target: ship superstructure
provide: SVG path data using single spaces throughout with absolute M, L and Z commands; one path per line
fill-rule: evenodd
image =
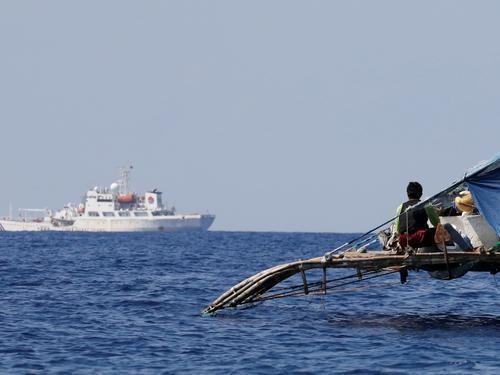
M 129 179 L 132 167 L 122 167 L 121 172 L 121 179 L 109 185 L 109 188 L 95 187 L 87 191 L 82 202 L 78 205 L 68 204 L 54 214 L 49 210 L 45 210 L 46 214 L 43 218 L 29 219 L 25 216 L 15 219 L 10 217 L 0 220 L 0 231 L 35 231 L 46 230 L 69 231 L 127 232 L 136 231 L 198 231 L 207 230 L 216 218 L 212 214 L 177 214 L 174 207 L 168 207 L 162 201 L 162 193 L 156 189 L 148 191 L 141 195 L 130 191 L 129 184 Z M 41 211 L 32 209 L 26 211 Z

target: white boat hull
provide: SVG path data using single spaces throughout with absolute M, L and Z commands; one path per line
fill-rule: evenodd
M 192 215 L 174 215 L 158 217 L 153 216 L 137 218 L 131 217 L 115 217 L 111 218 L 82 216 L 75 218 L 73 225 L 63 226 L 55 226 L 49 221 L 38 222 L 30 221 L 10 220 L 6 219 L 0 220 L 0 231 L 66 231 L 89 232 L 156 232 L 160 231 L 171 232 L 194 231 L 203 231 L 208 229 L 215 219 L 215 215 L 202 215 L 194 214 Z

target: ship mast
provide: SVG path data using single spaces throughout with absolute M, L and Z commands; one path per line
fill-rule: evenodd
M 129 192 L 129 177 L 130 173 L 133 168 L 131 165 L 129 166 L 120 167 L 121 175 L 121 179 L 119 182 L 120 194 L 128 194 Z

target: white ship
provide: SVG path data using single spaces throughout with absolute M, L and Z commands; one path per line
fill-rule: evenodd
M 132 167 L 121 168 L 121 179 L 111 184 L 109 188 L 94 187 L 87 192 L 82 202 L 78 205 L 69 204 L 53 214 L 49 209 L 20 209 L 20 218 L 12 218 L 11 212 L 7 218 L 0 219 L 0 231 L 75 231 L 106 232 L 181 231 L 203 231 L 208 229 L 216 218 L 212 214 L 177 214 L 174 207 L 168 208 L 162 201 L 162 193 L 155 189 L 147 192 L 143 196 L 129 191 L 129 178 Z M 43 215 L 34 218 L 33 214 Z

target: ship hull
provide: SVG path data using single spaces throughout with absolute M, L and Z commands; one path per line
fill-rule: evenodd
M 51 223 L 46 221 L 41 222 L 8 220 L 0 220 L 0 231 L 66 231 L 89 232 L 175 232 L 202 231 L 208 230 L 216 217 L 213 215 L 171 215 L 169 216 L 157 217 L 153 216 L 141 218 L 126 217 L 120 218 L 84 217 L 86 216 L 77 217 L 72 225 L 62 226 L 56 226 Z

